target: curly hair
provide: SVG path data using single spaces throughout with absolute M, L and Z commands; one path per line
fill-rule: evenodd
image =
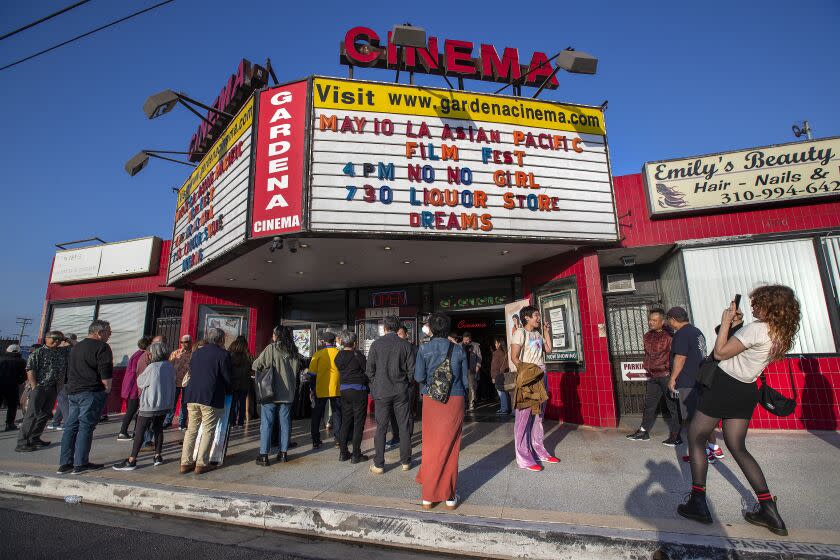
M 770 356 L 771 360 L 777 360 L 783 358 L 793 345 L 793 340 L 799 330 L 801 315 L 800 304 L 791 288 L 781 285 L 766 285 L 753 290 L 749 295 L 752 306 L 762 312 L 767 325 L 772 344 Z

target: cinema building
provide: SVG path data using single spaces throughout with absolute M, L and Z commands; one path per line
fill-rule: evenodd
M 421 320 L 435 310 L 451 314 L 456 331 L 469 330 L 489 355 L 491 338 L 510 336 L 512 310 L 524 300 L 541 308 L 555 347 L 548 357 L 549 417 L 590 426 L 615 427 L 623 415 L 639 413 L 643 388 L 637 372 L 649 308 L 683 305 L 707 337 L 734 293 L 746 294 L 761 282 L 781 282 L 794 287 L 803 304 L 802 328 L 790 358 L 770 366 L 769 382 L 788 394 L 790 369 L 801 403 L 793 417 L 777 418 L 757 410 L 755 425 L 762 428 L 837 429 L 840 398 L 838 276 L 840 208 L 839 139 L 830 139 L 644 164 L 642 173 L 613 178 L 602 108 L 513 97 L 330 78 L 316 77 L 259 90 L 248 98 L 179 190 L 171 240 L 148 238 L 57 252 L 41 327 L 80 333 L 95 316 L 112 321 L 115 360 L 124 365 L 141 333 L 202 336 L 207 328 L 219 325 L 230 337 L 245 334 L 254 353 L 268 343 L 273 324 L 289 325 L 303 354 L 311 355 L 325 329 L 356 329 L 366 349 L 381 332 L 381 317 L 398 314 L 415 343 L 422 343 Z

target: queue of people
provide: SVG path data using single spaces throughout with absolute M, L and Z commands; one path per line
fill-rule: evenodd
M 413 388 L 418 386 L 423 409 L 421 462 L 415 480 L 421 486 L 422 508 L 458 507 L 458 463 L 464 417 L 475 397 L 475 382 L 482 356 L 466 332 L 462 344 L 454 340 L 449 316 L 435 312 L 422 328 L 430 340 L 418 348 L 410 343 L 396 316 L 383 318 L 384 334 L 372 343 L 365 357 L 354 333 L 324 333 L 322 348 L 306 363 L 296 347 L 289 327 L 275 327 L 271 341 L 254 360 L 243 336 L 224 348 L 225 332 L 212 327 L 194 348 L 188 334 L 180 339 L 180 347 L 171 352 L 162 337 L 142 337 L 128 363 L 121 390 L 126 409 L 117 439 L 133 442 L 130 454 L 112 468 L 124 471 L 134 470 L 142 447 L 153 447 L 152 465 L 163 464 L 164 430 L 172 421 L 180 400 L 179 428 L 185 430 L 179 472 L 202 474 L 216 468 L 210 456 L 228 397 L 232 399 L 228 424 L 243 425 L 252 376 L 270 371 L 270 397 L 260 402 L 260 444 L 256 464 L 269 467 L 271 449 L 278 448 L 277 463 L 290 460 L 292 410 L 303 374 L 309 381 L 313 405 L 310 428 L 313 450 L 322 447 L 321 428 L 327 403 L 331 404 L 337 460 L 358 463 L 370 460 L 361 448 L 370 397 L 376 426 L 371 474 L 385 473 L 386 436 L 390 427 L 398 440 L 401 470 L 412 470 Z M 686 426 L 692 484 L 688 500 L 677 508 L 678 515 L 703 523 L 713 522 L 706 498 L 707 465 L 724 457 L 714 432 L 721 423 L 724 442 L 756 494 L 759 506 L 743 515 L 747 521 L 783 536 L 788 533 L 762 469 L 746 447 L 746 434 L 760 395 L 756 381 L 770 362 L 783 358 L 791 348 L 800 323 L 800 304 L 790 287 L 774 285 L 757 288 L 749 295 L 754 321 L 747 325 L 736 300 L 723 311 L 712 352 L 706 356 L 706 339 L 682 307 L 649 311 L 643 365 L 648 373 L 642 425 L 626 439 L 638 442 L 649 441 L 659 403 L 665 398 L 669 433 L 663 445 L 679 447 Z M 0 396 L 7 404 L 6 431 L 14 430 L 18 384 L 25 379 L 30 391 L 15 451 L 35 451 L 51 445 L 41 437 L 62 392 L 66 397 L 58 474 L 78 474 L 104 467 L 89 460 L 94 432 L 110 390 L 113 371 L 109 322 L 96 320 L 90 324 L 87 337 L 74 344 L 59 331 L 48 331 L 43 344 L 24 363 L 15 344 L 0 359 Z M 551 338 L 537 307 L 525 306 L 518 315 L 520 326 L 511 333 L 510 358 L 516 369 L 513 396 L 507 393 L 507 355 L 504 339 L 494 341 L 490 370 L 500 397 L 499 414 L 514 414 L 514 454 L 518 468 L 537 473 L 560 460 L 545 447 L 543 421 L 547 399 L 545 353 L 551 351 Z

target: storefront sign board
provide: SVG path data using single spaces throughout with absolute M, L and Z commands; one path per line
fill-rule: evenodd
M 217 141 L 201 161 L 179 191 L 168 274 L 168 284 L 175 282 L 245 242 L 247 226 L 248 192 L 250 172 L 254 101 L 253 96 L 243 107 Z
M 788 204 L 806 200 L 823 199 L 840 196 L 840 137 L 833 137 L 680 159 L 646 163 L 643 168 L 651 218 L 691 213 L 713 212 L 746 206 Z
M 315 77 L 312 88 L 312 159 L 310 169 L 310 229 L 314 232 L 345 232 L 446 237 L 616 241 L 617 233 L 603 112 L 598 108 L 456 91 Z
M 56 252 L 50 283 L 64 283 L 143 275 L 157 274 L 161 247 L 161 239 L 157 237 L 147 237 L 138 239 Z
M 257 144 L 253 188 L 252 217 L 249 236 L 262 237 L 299 232 L 303 226 L 303 179 L 304 173 L 307 106 L 307 82 L 303 81 L 269 89 L 260 93 L 257 123 Z

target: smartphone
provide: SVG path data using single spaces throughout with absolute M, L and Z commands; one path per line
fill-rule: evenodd
M 741 294 L 735 294 L 734 300 L 733 300 L 735 304 L 736 310 L 740 308 Z

